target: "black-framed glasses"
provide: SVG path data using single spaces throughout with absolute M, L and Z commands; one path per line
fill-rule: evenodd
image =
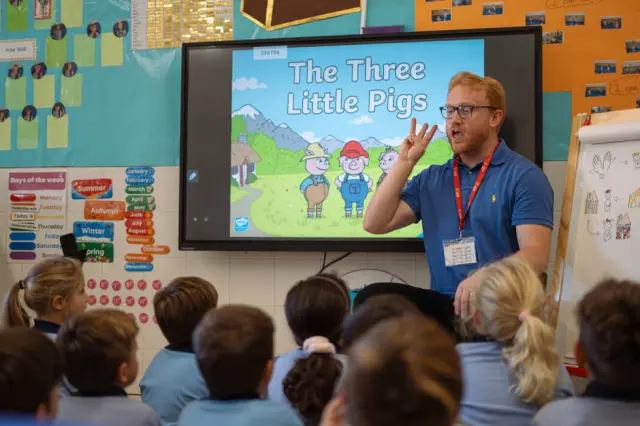
M 447 105 L 449 106 L 440 107 L 441 115 L 442 113 L 443 118 L 448 119 L 452 118 L 455 112 L 457 111 L 460 118 L 465 119 L 469 118 L 472 116 L 474 109 L 488 109 L 495 110 L 496 108 L 489 106 L 485 106 L 463 105 L 457 106 Z

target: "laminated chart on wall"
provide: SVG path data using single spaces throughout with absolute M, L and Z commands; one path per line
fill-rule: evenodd
M 154 192 L 155 174 L 155 169 L 151 167 L 130 167 L 126 169 L 125 187 L 126 197 L 126 216 L 125 227 L 128 250 L 124 256 L 125 264 L 124 269 L 129 272 L 148 272 L 153 270 L 154 256 L 169 255 L 170 249 L 168 245 L 158 244 L 153 218 L 156 207 Z
M 131 47 L 131 0 L 117 1 L 49 0 L 0 0 L 0 71 L 4 84 L 0 85 L 0 167 L 123 166 L 134 164 L 149 164 L 157 166 L 177 166 L 179 159 L 180 53 L 177 49 L 132 52 Z M 23 118 L 25 107 L 31 111 L 27 119 Z
M 66 221 L 66 172 L 38 171 L 24 172 L 10 172 L 8 188 L 9 205 L 8 257 L 8 262 L 25 262 L 38 261 L 47 257 L 61 255 L 62 251 L 59 240 L 65 229 Z
M 527 25 L 543 27 L 543 83 L 545 92 L 571 92 L 573 114 L 584 112 L 596 113 L 640 107 L 640 11 L 637 1 L 621 0 L 544 0 L 508 1 L 455 0 L 449 1 L 415 0 L 416 30 L 423 31 L 510 27 Z

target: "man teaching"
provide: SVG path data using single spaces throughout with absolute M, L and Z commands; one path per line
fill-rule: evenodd
M 416 119 L 412 120 L 411 132 L 401 145 L 398 159 L 388 176 L 374 194 L 364 218 L 364 228 L 368 233 L 386 234 L 421 220 L 432 289 L 454 297 L 456 314 L 468 313 L 470 300 L 479 287 L 478 277 L 472 273 L 484 265 L 513 254 L 527 260 L 539 274 L 546 272 L 550 250 L 553 224 L 553 191 L 543 171 L 536 165 L 510 149 L 498 135 L 505 118 L 506 104 L 504 88 L 498 81 L 489 77 L 484 78 L 470 73 L 460 73 L 451 79 L 446 106 L 440 109 L 446 121 L 446 132 L 454 154 L 453 159 L 440 166 L 431 166 L 417 175 L 407 184 L 407 180 L 437 130 L 437 125 L 430 128 L 426 124 L 416 133 Z

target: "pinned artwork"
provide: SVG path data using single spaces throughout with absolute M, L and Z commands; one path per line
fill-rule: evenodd
M 640 208 L 640 188 L 635 191 L 629 195 L 628 204 L 628 208 Z
M 592 166 L 591 173 L 598 175 L 599 179 L 605 179 L 605 173 L 610 169 L 611 165 L 615 160 L 613 156 L 610 151 L 607 151 L 602 159 L 599 154 L 594 154 L 592 162 Z
M 640 169 L 640 152 L 634 152 L 632 155 L 632 159 L 634 163 L 635 167 L 635 168 Z
M 629 217 L 628 213 L 623 214 L 619 214 L 617 218 L 616 231 L 616 240 L 625 240 L 630 239 L 631 223 L 630 217 Z
M 612 231 L 613 223 L 612 219 L 608 218 L 603 221 L 604 229 L 603 238 L 606 243 L 612 239 Z
M 598 214 L 598 197 L 595 191 L 594 191 L 587 193 L 587 196 L 585 204 L 585 214 Z
M 605 191 L 605 195 L 604 210 L 606 213 L 610 212 L 612 203 L 611 198 L 611 190 L 609 189 Z

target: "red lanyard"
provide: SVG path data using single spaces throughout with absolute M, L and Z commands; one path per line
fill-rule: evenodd
M 454 157 L 453 168 L 453 179 L 457 210 L 459 221 L 460 238 L 462 238 L 466 217 L 467 217 L 472 203 L 485 176 L 494 154 L 499 144 L 498 143 L 490 155 L 484 160 L 479 172 L 475 183 L 470 194 L 466 211 L 463 211 L 462 202 L 462 196 L 461 183 L 459 171 L 459 157 Z

